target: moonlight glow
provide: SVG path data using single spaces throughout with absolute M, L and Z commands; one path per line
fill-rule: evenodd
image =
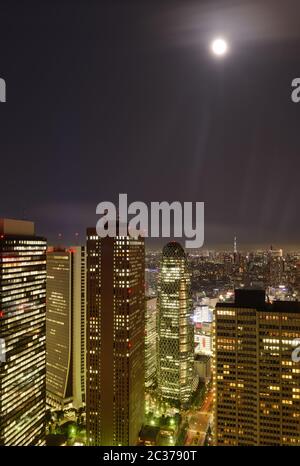
M 217 38 L 213 40 L 211 44 L 211 49 L 214 55 L 221 56 L 225 56 L 228 51 L 228 45 L 226 41 L 222 38 Z

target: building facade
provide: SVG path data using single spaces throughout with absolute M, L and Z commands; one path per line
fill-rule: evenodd
M 213 312 L 208 305 L 200 305 L 198 303 L 194 310 L 193 320 L 194 324 L 194 333 L 195 351 L 195 355 L 202 355 L 202 354 L 212 356 L 212 339 L 213 317 Z
M 158 301 L 158 392 L 162 399 L 182 405 L 189 403 L 192 392 L 194 357 L 194 338 L 190 276 L 185 253 L 181 245 L 175 242 L 171 242 L 164 247 L 161 264 L 159 280 Z
M 46 351 L 47 370 L 46 375 L 47 401 L 49 405 L 61 409 L 67 406 L 82 407 L 85 401 L 85 378 L 86 368 L 85 357 L 86 351 L 85 347 L 86 337 L 85 333 L 86 315 L 86 256 L 84 247 L 72 247 L 74 248 L 56 250 L 50 249 L 47 254 L 47 276 Z
M 144 406 L 145 356 L 144 351 L 145 329 L 145 285 L 144 278 L 145 262 L 144 239 L 125 236 L 98 238 L 95 229 L 88 229 L 87 234 L 87 397 L 87 435 L 89 444 L 110 446 L 133 445 L 137 443 L 144 416 Z
M 30 222 L 4 219 L 0 221 L 0 337 L 1 347 L 0 370 L 0 446 L 16 446 L 45 445 L 46 375 L 45 346 L 46 332 L 45 328 L 46 318 L 46 239 L 34 235 L 34 224 Z
M 215 311 L 214 360 L 215 395 L 215 422 L 214 431 L 216 445 L 246 445 L 255 446 L 300 445 L 300 363 L 293 360 L 292 356 L 295 340 L 300 338 L 300 302 L 275 301 L 271 304 L 265 301 L 265 291 L 255 290 L 236 290 L 235 302 L 218 304 Z
M 150 298 L 146 300 L 145 332 L 145 388 L 155 388 L 157 381 L 157 316 L 157 298 Z

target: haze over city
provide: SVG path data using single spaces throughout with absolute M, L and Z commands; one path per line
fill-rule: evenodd
M 104 199 L 115 203 L 120 192 L 127 192 L 131 201 L 205 201 L 205 247 L 229 246 L 235 234 L 246 248 L 274 244 L 284 247 L 299 246 L 300 223 L 297 206 L 299 161 L 298 140 L 299 107 L 291 102 L 291 83 L 298 73 L 298 50 L 300 35 L 297 20 L 300 6 L 296 1 L 190 1 L 183 2 L 114 1 L 90 2 L 86 8 L 82 2 L 56 1 L 3 2 L 1 13 L 1 75 L 7 83 L 7 101 L 0 110 L 2 173 L 14 173 L 13 179 L 7 176 L 2 179 L 0 193 L 5 202 L 1 207 L 2 216 L 34 220 L 40 233 L 55 242 L 60 232 L 69 244 L 77 231 L 83 240 L 85 227 L 96 223 L 95 206 Z M 225 37 L 229 45 L 228 54 L 220 59 L 211 54 L 211 41 L 218 36 Z

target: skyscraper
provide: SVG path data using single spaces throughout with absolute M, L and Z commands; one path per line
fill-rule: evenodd
M 159 281 L 158 306 L 158 391 L 163 399 L 185 405 L 191 397 L 193 376 L 194 354 L 194 339 L 192 316 L 192 306 L 190 284 L 190 277 L 185 253 L 181 245 L 175 242 L 170 242 L 163 249 Z
M 43 445 L 45 441 L 45 417 L 46 401 L 45 380 L 46 374 L 45 351 L 46 289 L 46 239 L 35 236 L 33 222 L 2 219 L 0 223 L 0 340 L 2 348 L 2 356 L 0 360 L 0 445 L 12 446 Z
M 66 405 L 71 404 L 76 408 L 81 407 L 85 401 L 85 374 L 86 370 L 85 359 L 85 352 L 86 288 L 86 256 L 84 247 L 74 247 L 69 249 L 51 250 L 47 252 L 47 290 L 46 349 L 47 371 L 46 376 L 47 402 L 54 407 L 63 409 Z
M 236 290 L 234 303 L 223 303 L 217 304 L 215 315 L 215 339 L 214 343 L 215 353 L 214 369 L 215 385 L 215 421 L 214 434 L 217 445 L 266 445 L 270 446 L 283 445 L 300 445 L 300 364 L 292 360 L 293 344 L 295 339 L 300 337 L 300 302 L 275 301 L 271 304 L 265 301 L 265 292 L 260 290 Z
M 148 388 L 156 386 L 157 372 L 157 298 L 149 298 L 146 302 L 145 332 L 145 387 Z
M 144 252 L 144 239 L 125 236 L 101 238 L 97 236 L 95 229 L 88 229 L 87 234 L 87 436 L 90 445 L 135 445 L 143 422 L 144 410 L 144 381 L 145 377 L 144 362 L 145 315 Z
M 267 284 L 272 287 L 276 287 L 281 285 L 284 271 L 285 267 L 285 260 L 283 256 L 283 252 L 282 249 L 276 250 L 271 246 L 268 252 L 267 257 Z

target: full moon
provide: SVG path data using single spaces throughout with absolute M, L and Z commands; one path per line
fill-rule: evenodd
M 226 54 L 228 50 L 228 45 L 226 41 L 222 38 L 217 38 L 213 40 L 211 44 L 211 49 L 214 55 L 221 56 L 227 55 Z

